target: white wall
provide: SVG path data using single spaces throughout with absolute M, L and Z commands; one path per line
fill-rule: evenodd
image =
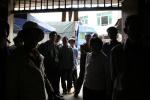
M 99 35 L 106 34 L 108 33 L 106 31 L 108 27 L 113 26 L 115 25 L 118 19 L 122 17 L 122 15 L 121 11 L 87 11 L 85 12 L 79 12 L 79 17 L 84 16 L 88 16 L 88 25 L 94 27 Z M 97 13 L 103 13 L 104 12 L 112 12 L 112 24 L 105 26 L 97 26 Z

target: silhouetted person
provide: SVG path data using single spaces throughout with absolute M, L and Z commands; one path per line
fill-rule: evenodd
M 75 45 L 76 42 L 75 37 L 73 37 L 69 39 L 69 43 L 73 51 L 73 59 L 74 63 L 72 75 L 73 79 L 72 77 L 74 88 L 76 87 L 76 84 L 78 76 L 77 72 L 78 60 L 78 50 Z
M 6 68 L 6 59 L 9 54 L 9 50 L 7 45 L 8 41 L 7 38 L 9 34 L 9 24 L 5 21 L 1 19 L 0 20 L 0 90 L 3 91 L 0 95 L 0 99 L 3 100 L 1 99 L 5 98 L 6 94 L 5 96 L 5 73 L 7 69 Z
M 43 43 L 40 45 L 39 45 L 38 49 L 40 53 L 44 56 L 44 61 L 45 71 L 48 78 L 51 83 L 53 88 L 54 88 L 55 94 L 58 94 L 56 95 L 61 96 L 60 93 L 59 89 L 60 75 L 59 55 L 59 48 L 56 44 L 57 34 L 57 32 L 53 31 L 51 33 L 50 31 L 49 37 L 50 39 L 44 43 Z
M 23 44 L 23 37 L 21 36 L 23 36 L 22 32 L 23 34 L 22 29 L 21 32 L 20 30 L 15 38 L 14 36 L 13 42 L 14 40 L 14 45 L 10 46 L 10 50 L 12 53 L 15 49 L 20 47 L 23 46 L 24 42 Z
M 61 76 L 61 82 L 63 90 L 63 94 L 71 93 L 72 83 L 72 73 L 74 65 L 73 55 L 73 51 L 71 47 L 70 47 L 68 43 L 68 39 L 67 37 L 63 37 L 62 41 L 63 43 L 62 47 L 60 49 L 60 59 L 61 57 L 60 62 Z
M 97 38 L 92 38 L 90 42 L 90 45 L 92 52 L 87 54 L 85 68 L 86 68 L 85 73 L 85 78 L 83 88 L 83 100 L 107 100 L 108 93 L 110 93 L 111 88 L 111 77 L 109 65 L 109 61 L 106 55 L 103 53 L 102 48 L 103 43 L 101 39 Z
M 22 39 L 24 43 L 24 45 L 19 48 L 15 49 L 15 51 L 9 56 L 7 64 L 7 87 L 7 100 L 48 100 L 48 94 L 47 94 L 45 77 L 43 63 L 43 59 L 38 51 L 36 47 L 39 41 L 40 41 L 44 38 L 44 34 L 42 30 L 38 28 L 38 26 L 36 23 L 30 22 L 26 22 L 23 27 L 27 27 L 22 29 L 23 35 Z M 28 24 L 32 25 L 32 26 L 25 26 Z M 33 25 L 35 24 L 35 26 L 33 26 Z
M 103 50 L 106 55 L 109 56 L 112 48 L 119 44 L 121 44 L 117 39 L 118 29 L 114 27 L 109 27 L 107 30 L 108 35 L 110 39 L 110 42 L 109 43 L 105 43 L 103 46 Z
M 61 41 L 62 43 L 61 38 L 62 38 L 61 35 L 57 34 L 56 45 L 59 47 L 63 46 L 62 45 L 62 44 Z
M 92 38 L 97 38 L 98 36 L 98 34 L 97 33 L 93 33 Z
M 75 89 L 75 93 L 74 96 L 77 97 L 78 97 L 78 95 L 82 86 L 84 78 L 85 70 L 85 66 L 86 56 L 88 52 L 91 52 L 90 46 L 90 42 L 91 36 L 90 34 L 86 34 L 85 38 L 86 42 L 87 43 L 82 44 L 80 47 L 81 54 L 80 59 L 80 68 L 79 79 L 78 77 Z
M 142 100 L 149 99 L 149 92 L 147 92 L 150 88 L 150 81 L 149 76 L 150 68 L 148 67 L 149 65 L 149 60 L 146 58 L 149 56 L 150 52 L 146 50 L 149 48 L 145 48 L 145 43 L 144 45 L 143 42 L 146 39 L 142 37 L 146 35 L 144 34 L 149 34 L 149 28 L 150 24 L 146 17 L 145 16 L 137 15 L 131 15 L 126 18 L 124 31 L 128 36 L 128 37 L 124 45 L 125 46 L 119 46 L 115 47 L 112 51 L 112 64 L 114 68 L 115 68 L 113 72 L 115 79 L 114 88 L 113 99 L 116 100 L 133 100 L 140 99 Z M 149 43 L 146 44 L 148 46 Z

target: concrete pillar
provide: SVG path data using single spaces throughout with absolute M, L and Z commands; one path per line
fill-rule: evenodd
M 66 20 L 66 12 L 62 12 L 62 22 L 65 22 Z
M 8 22 L 10 26 L 10 30 L 9 37 L 8 38 L 11 43 L 8 45 L 13 45 L 13 40 L 14 36 L 13 32 L 14 24 L 14 14 L 10 14 L 12 15 L 9 15 L 8 20 Z
M 8 45 L 12 45 L 13 44 L 13 40 L 14 36 L 13 35 L 14 21 L 14 14 L 12 14 L 13 8 L 14 8 L 14 4 L 15 0 L 8 0 L 8 22 L 10 26 L 10 30 L 9 37 L 8 38 L 11 43 Z
M 74 21 L 78 21 L 78 11 L 74 11 Z

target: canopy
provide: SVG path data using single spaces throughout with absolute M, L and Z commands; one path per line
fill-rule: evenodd
M 89 32 L 93 33 L 97 31 L 92 27 L 87 25 L 79 25 L 79 32 L 84 32 L 89 33 Z
M 48 32 L 53 31 L 56 29 L 50 26 L 47 26 L 46 24 L 39 21 L 30 16 L 29 19 L 18 18 L 14 18 L 14 31 L 12 32 L 17 33 L 21 30 L 22 30 L 23 24 L 27 21 L 32 21 L 38 23 L 39 27 L 45 32 L 43 33 L 50 33 Z

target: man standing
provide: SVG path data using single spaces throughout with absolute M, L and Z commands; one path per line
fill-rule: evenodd
M 59 49 L 56 45 L 57 33 L 54 31 L 52 31 L 49 36 L 50 40 L 46 41 L 46 42 L 41 44 L 38 49 L 40 53 L 44 56 L 44 61 L 45 71 L 48 78 L 51 83 L 53 88 L 54 88 L 55 94 L 58 94 L 56 95 L 60 96 L 59 87 L 60 78 L 59 65 Z
M 73 59 L 74 65 L 72 73 L 72 77 L 74 88 L 75 88 L 78 76 L 77 72 L 78 60 L 78 50 L 75 45 L 76 42 L 75 37 L 73 37 L 69 39 L 69 43 L 73 51 Z
M 78 95 L 81 89 L 83 83 L 85 70 L 85 66 L 86 56 L 88 52 L 91 52 L 90 45 L 91 35 L 89 34 L 88 33 L 85 37 L 86 43 L 82 44 L 80 48 L 81 50 L 80 66 L 80 70 L 79 77 L 77 80 L 77 83 L 76 84 L 74 97 L 78 97 Z

